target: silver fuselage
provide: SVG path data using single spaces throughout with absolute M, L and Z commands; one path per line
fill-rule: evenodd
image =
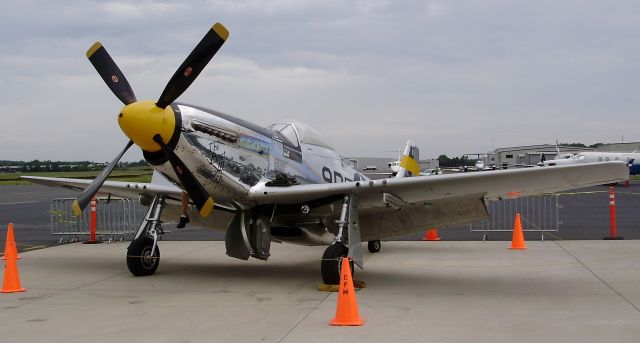
M 345 165 L 333 149 L 327 146 L 306 143 L 296 128 L 296 137 L 288 139 L 278 131 L 262 127 L 232 116 L 204 108 L 178 103 L 182 121 L 180 137 L 174 150 L 198 179 L 213 198 L 217 206 L 233 209 L 248 208 L 255 205 L 248 200 L 248 194 L 252 187 L 274 180 L 277 174 L 283 174 L 295 179 L 298 184 L 315 184 L 364 180 L 369 180 L 349 166 Z M 166 163 L 151 166 L 179 185 L 179 181 L 170 164 Z M 285 122 L 295 128 L 299 123 Z

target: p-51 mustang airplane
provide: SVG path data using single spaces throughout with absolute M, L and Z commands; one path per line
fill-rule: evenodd
M 130 140 L 119 154 L 93 181 L 55 178 L 26 177 L 36 183 L 82 190 L 74 203 L 74 212 L 80 214 L 97 192 L 126 197 L 141 197 L 149 202 L 149 209 L 127 251 L 127 266 L 135 276 L 152 275 L 159 266 L 158 236 L 162 234 L 161 222 L 163 218 L 175 221 L 180 212 L 182 191 L 186 191 L 201 216 L 192 215 L 193 222 L 226 232 L 227 255 L 241 259 L 256 258 L 266 260 L 270 255 L 271 241 L 315 245 L 329 245 L 322 258 L 321 273 L 325 283 L 336 284 L 339 279 L 338 258 L 348 256 L 362 268 L 362 241 L 374 242 L 370 250 L 379 250 L 379 240 L 392 236 L 487 218 L 485 201 L 621 181 L 629 176 L 625 163 L 609 163 L 448 175 L 436 177 L 419 177 L 417 148 L 409 143 L 406 148 L 396 177 L 373 181 L 344 164 L 331 146 L 311 127 L 297 122 L 280 122 L 265 128 L 223 113 L 175 101 L 197 77 L 228 37 L 227 29 L 219 23 L 212 27 L 171 78 L 157 101 L 138 101 L 126 78 L 100 43 L 95 43 L 87 52 L 88 58 L 111 90 L 125 105 L 118 115 L 119 126 Z M 157 173 L 150 184 L 105 181 L 125 151 L 134 144 L 141 148 L 146 160 Z M 158 173 L 174 183 L 158 183 Z M 215 214 L 208 216 L 215 207 Z

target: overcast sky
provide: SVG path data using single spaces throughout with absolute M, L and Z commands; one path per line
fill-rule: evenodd
M 488 151 L 495 147 L 560 142 L 611 142 L 640 141 L 639 96 L 640 62 L 640 1 L 539 0 L 535 1 L 494 0 L 490 1 L 285 0 L 136 1 L 11 0 L 3 2 L 0 14 L 0 159 L 29 160 L 33 159 L 109 161 L 120 151 L 127 141 L 115 119 L 122 106 L 118 99 L 110 92 L 84 55 L 94 41 L 101 41 L 124 72 L 139 99 L 157 99 L 171 75 L 214 22 L 222 22 L 230 32 L 229 39 L 200 76 L 178 100 L 225 112 L 265 126 L 283 119 L 297 119 L 318 128 L 343 156 L 390 156 L 410 138 L 420 146 L 422 158 Z M 123 160 L 140 160 L 140 150 L 131 148 Z

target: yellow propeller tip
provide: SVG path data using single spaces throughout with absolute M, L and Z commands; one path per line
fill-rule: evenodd
M 212 198 L 210 196 L 202 207 L 199 212 L 201 216 L 205 218 L 208 217 L 212 210 L 214 206 L 214 202 Z
M 98 49 L 102 47 L 102 45 L 100 42 L 96 42 L 87 50 L 86 54 L 87 58 L 90 58 Z
M 72 202 L 72 206 L 73 214 L 77 217 L 81 216 L 82 212 L 82 209 L 81 209 L 77 200 L 74 200 L 73 204 Z
M 220 23 L 215 23 L 212 28 L 216 33 L 219 37 L 226 41 L 229 35 L 229 31 Z

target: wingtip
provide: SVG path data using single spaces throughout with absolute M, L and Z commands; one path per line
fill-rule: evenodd
M 212 210 L 214 206 L 214 202 L 212 198 L 210 196 L 202 207 L 199 212 L 201 216 L 205 218 L 208 217 Z

